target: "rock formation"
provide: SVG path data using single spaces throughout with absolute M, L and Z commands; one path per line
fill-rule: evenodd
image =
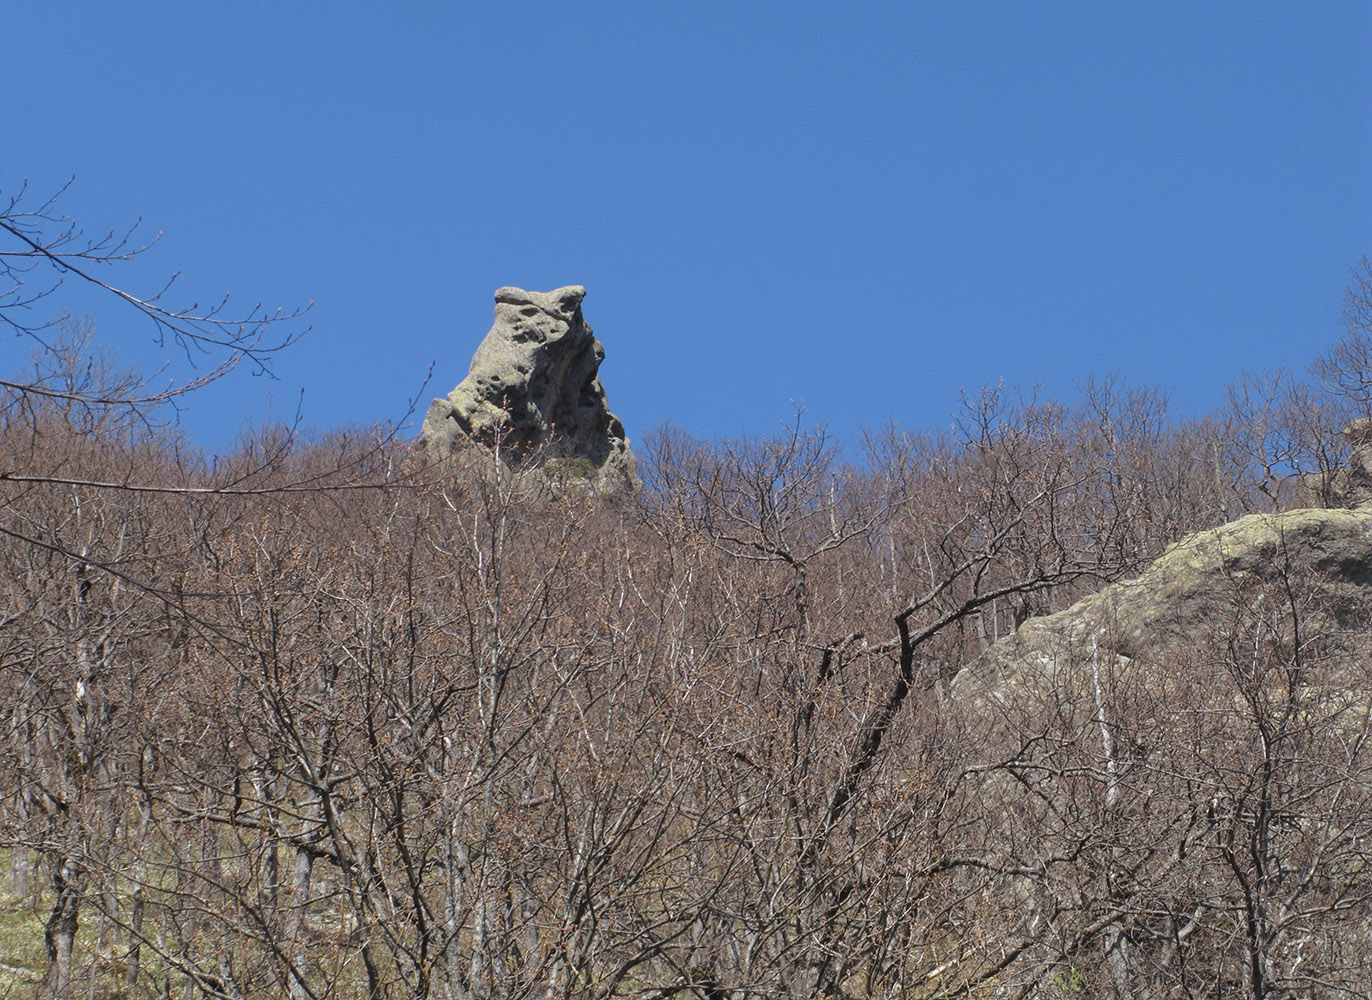
M 1341 431 L 1351 450 L 1348 471 L 1347 496 L 1349 507 L 1360 507 L 1372 504 L 1372 419 L 1360 418 L 1352 421 Z
M 541 293 L 506 286 L 497 290 L 494 324 L 474 354 L 468 375 L 446 398 L 433 400 L 420 432 L 425 449 L 441 457 L 466 453 L 473 443 L 489 448 L 499 446 L 501 455 L 512 464 L 530 461 L 563 479 L 586 479 L 605 492 L 639 487 L 634 458 L 620 420 L 611 413 L 597 373 L 605 352 L 582 315 L 583 286 L 569 286 Z
M 1296 478 L 1296 489 L 1293 497 L 1304 506 L 1344 507 L 1358 508 L 1372 504 L 1372 419 L 1363 417 L 1352 420 L 1343 429 L 1341 434 L 1349 448 L 1348 464 L 1342 468 L 1320 469 L 1300 474 Z
M 997 642 L 956 676 L 952 689 L 963 696 L 982 697 L 1024 681 L 1048 676 L 1088 657 L 1096 643 L 1125 660 L 1148 654 L 1155 662 L 1203 645 L 1218 624 L 1231 618 L 1236 594 L 1284 577 L 1320 591 L 1321 614 L 1339 620 L 1372 609 L 1372 509 L 1299 509 L 1277 514 L 1253 514 L 1178 541 L 1137 578 L 1113 584 L 1062 612 L 1027 621 L 1019 630 Z

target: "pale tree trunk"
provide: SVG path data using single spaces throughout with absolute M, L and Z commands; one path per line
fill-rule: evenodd
M 145 902 L 143 889 L 140 884 L 135 890 L 130 909 L 131 940 L 125 967 L 126 983 L 130 991 L 136 990 L 140 971 L 142 937 L 144 921 Z
M 1116 814 L 1119 795 L 1119 773 L 1110 721 L 1108 717 L 1101 677 L 1099 650 L 1094 636 L 1092 642 L 1092 674 L 1097 723 L 1099 728 L 1105 771 L 1106 790 L 1102 820 L 1109 822 Z M 1138 976 L 1136 949 L 1127 935 L 1125 922 L 1121 921 L 1108 928 L 1103 935 L 1106 963 L 1112 980 L 1115 1000 L 1133 1000 Z
M 10 876 L 11 894 L 17 898 L 21 899 L 27 896 L 30 890 L 30 883 L 32 872 L 32 855 L 26 848 L 17 847 L 12 851 Z
M 52 880 L 56 898 L 53 909 L 45 925 L 45 940 L 49 961 L 49 995 L 55 1000 L 66 1000 L 70 995 L 71 969 L 74 941 L 77 932 L 80 897 L 79 877 L 76 867 L 69 858 L 63 858 L 55 868 Z
M 24 774 L 33 774 L 32 730 L 28 708 L 29 684 L 26 680 L 22 694 L 17 700 L 12 713 L 11 732 L 18 738 L 20 771 Z M 18 899 L 24 899 L 33 888 L 32 877 L 34 862 L 33 852 L 21 844 L 12 850 L 10 877 L 12 894 Z M 21 829 L 28 829 L 34 812 L 30 792 L 24 787 L 14 799 L 17 823 Z
M 64 999 L 70 996 L 74 942 L 77 931 L 82 887 L 79 857 L 78 818 L 64 815 L 66 842 L 53 862 L 52 875 L 54 906 L 45 924 L 44 938 L 49 961 L 48 982 L 50 997 Z M 86 631 L 80 631 L 75 646 L 75 684 L 71 694 L 69 732 L 75 754 L 75 765 L 83 770 L 100 766 L 103 715 L 98 683 L 107 648 L 104 642 L 93 643 Z M 71 615 L 73 623 L 80 629 L 87 623 L 91 585 L 87 565 L 81 564 L 77 568 L 72 595 Z M 79 783 L 69 771 L 62 774 L 63 796 L 69 809 L 77 804 Z M 64 742 L 60 734 L 55 734 L 52 743 L 60 747 Z
M 219 957 L 220 990 L 226 996 L 235 1000 L 241 1000 L 242 994 L 237 985 L 233 971 L 232 954 L 226 950 Z
M 307 1000 L 309 995 L 303 980 L 305 955 L 304 938 L 304 917 L 310 894 L 313 859 L 307 848 L 300 846 L 296 851 L 292 884 L 291 908 L 287 931 L 288 941 L 288 960 L 289 996 L 294 1000 Z
M 445 861 L 446 890 L 445 897 L 445 956 L 447 971 L 445 994 L 448 1000 L 472 1000 L 472 993 L 466 984 L 466 973 L 462 966 L 462 951 L 459 938 L 466 912 L 467 873 L 469 864 L 468 852 L 462 843 L 458 821 L 454 819 L 447 826 L 448 834 Z
M 129 912 L 129 944 L 123 971 L 123 985 L 125 992 L 134 993 L 137 989 L 140 969 L 145 909 L 145 887 L 147 880 L 147 865 L 140 850 L 135 856 L 132 871 L 134 883 Z M 139 784 L 140 796 L 138 823 L 136 836 L 138 844 L 147 844 L 152 816 L 151 794 L 143 783 L 143 779 L 140 774 Z
M 264 842 L 262 850 L 261 883 L 258 901 L 267 914 L 275 915 L 279 905 L 280 853 L 278 827 L 279 818 L 277 806 L 275 779 L 269 780 L 263 775 L 260 767 L 255 769 L 253 786 L 256 799 L 264 810 L 266 832 L 263 833 Z

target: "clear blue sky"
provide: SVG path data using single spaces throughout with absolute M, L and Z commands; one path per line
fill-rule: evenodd
M 699 435 L 775 431 L 798 399 L 845 439 L 890 417 L 915 428 L 945 423 L 959 386 L 1035 380 L 1062 394 L 1087 373 L 1113 371 L 1169 389 L 1181 405 L 1208 408 L 1239 369 L 1302 365 L 1339 334 L 1337 314 L 1348 267 L 1372 247 L 1372 5 L 1363 2 L 1069 3 L 359 3 L 61 3 L 13 0 L 5 5 L 0 192 L 52 190 L 76 175 L 64 208 L 93 232 L 142 219 L 161 245 L 122 279 L 144 291 L 177 270 L 185 298 L 314 305 L 311 334 L 278 362 L 278 382 L 238 375 L 196 399 L 186 421 L 199 440 L 216 447 L 269 404 L 288 417 L 303 386 L 305 420 L 321 426 L 397 418 L 434 361 L 433 397 L 458 382 L 491 318 L 495 287 L 587 285 L 585 312 L 607 349 L 601 379 L 632 437 L 668 417 Z M 102 339 L 147 369 L 160 363 L 144 328 L 108 305 L 93 307 Z M 27 347 L 0 341 L 0 369 L 12 370 Z M 75 292 L 52 307 L 93 308 Z

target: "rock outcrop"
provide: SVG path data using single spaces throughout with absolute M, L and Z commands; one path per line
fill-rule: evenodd
M 1352 421 L 1342 431 L 1343 436 L 1350 446 L 1350 457 L 1348 469 L 1347 498 L 1349 506 L 1360 507 L 1372 504 L 1372 419 L 1360 418 Z
M 474 444 L 489 449 L 499 446 L 501 456 L 513 464 L 532 462 L 561 479 L 584 479 L 606 493 L 639 487 L 633 455 L 620 420 L 611 413 L 597 373 L 605 352 L 582 315 L 583 286 L 568 286 L 548 292 L 532 292 L 507 286 L 497 290 L 494 324 L 474 354 L 468 375 L 447 397 L 432 401 L 421 432 L 424 449 L 439 457 L 467 454 Z
M 1191 536 L 1175 544 L 1137 578 L 1111 585 L 1062 612 L 1027 621 L 1015 633 L 996 642 L 955 677 L 954 694 L 979 698 L 1051 675 L 1089 656 L 1096 642 L 1124 660 L 1146 655 L 1156 662 L 1181 655 L 1213 639 L 1216 626 L 1232 618 L 1236 598 L 1246 591 L 1284 579 L 1319 592 L 1318 615 L 1340 621 L 1372 610 L 1372 507 L 1356 509 L 1299 509 L 1277 514 L 1255 514 Z

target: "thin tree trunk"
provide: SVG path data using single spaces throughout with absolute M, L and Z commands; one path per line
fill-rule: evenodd
M 80 891 L 75 867 L 69 859 L 63 859 L 54 871 L 53 882 L 56 898 L 53 909 L 45 925 L 45 940 L 49 961 L 49 995 L 55 1000 L 66 1000 L 70 995 L 71 968 L 74 940 L 78 926 Z
M 303 966 L 305 955 L 303 938 L 305 909 L 309 900 L 313 859 L 307 849 L 300 847 L 296 853 L 292 885 L 291 910 L 288 925 L 289 994 L 292 1000 L 307 1000 L 309 995 L 303 980 Z

